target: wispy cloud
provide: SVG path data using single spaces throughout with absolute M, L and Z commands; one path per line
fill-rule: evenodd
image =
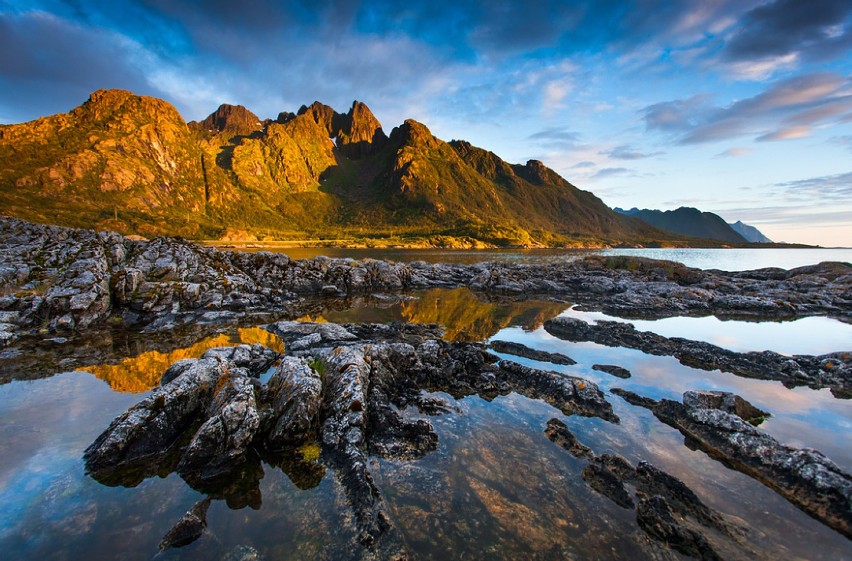
M 777 183 L 770 187 L 770 191 L 792 201 L 802 201 L 806 202 L 817 200 L 826 202 L 833 201 L 849 204 L 852 200 L 852 171 L 846 173 L 809 178 L 786 182 Z
M 650 152 L 642 152 L 630 145 L 620 145 L 609 149 L 600 151 L 599 154 L 604 155 L 616 160 L 636 160 L 649 158 L 664 154 L 660 151 Z
M 603 168 L 594 173 L 591 177 L 593 179 L 599 179 L 611 177 L 616 176 L 624 176 L 633 174 L 635 171 L 628 168 L 620 167 L 606 167 L 608 168 Z
M 719 158 L 742 157 L 750 154 L 754 151 L 752 149 L 743 147 L 732 147 L 716 155 L 715 157 Z
M 777 82 L 759 94 L 722 107 L 710 104 L 708 96 L 699 96 L 655 104 L 645 108 L 642 113 L 647 129 L 675 134 L 676 141 L 681 144 L 694 144 L 726 140 L 747 135 L 756 137 L 760 140 L 781 140 L 807 137 L 814 126 L 839 122 L 847 113 L 852 112 L 852 96 L 847 79 L 832 73 L 813 73 L 794 77 Z

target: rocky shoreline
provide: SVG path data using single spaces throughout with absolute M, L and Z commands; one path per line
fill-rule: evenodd
M 513 392 L 548 404 L 566 416 L 592 417 L 613 425 L 621 422 L 606 394 L 589 380 L 514 362 L 513 356 L 553 365 L 576 365 L 574 358 L 509 341 L 449 342 L 439 326 L 404 323 L 337 324 L 293 321 L 338 299 L 376 293 L 399 294 L 409 290 L 464 287 L 492 298 L 524 299 L 534 295 L 626 317 L 697 315 L 779 318 L 825 315 L 852 323 L 852 265 L 832 262 L 793 270 L 769 269 L 742 272 L 702 271 L 669 262 L 620 257 L 591 257 L 573 263 L 540 265 L 493 263 L 459 265 L 320 258 L 293 261 L 283 254 L 223 252 L 171 237 L 137 242 L 112 233 L 65 229 L 0 217 L 0 347 L 22 356 L 23 343 L 75 341 L 117 326 L 152 335 L 142 348 L 157 347 L 156 335 L 191 339 L 225 324 L 263 324 L 283 341 L 284 353 L 258 344 L 215 348 L 171 364 L 153 390 L 114 421 L 84 452 L 87 474 L 106 485 L 134 486 L 150 476 L 174 473 L 206 497 L 191 507 L 161 540 L 162 552 L 195 542 L 206 533 L 206 514 L 212 501 L 223 500 L 232 508 L 259 505 L 262 463 L 281 468 L 300 489 L 314 488 L 329 471 L 341 486 L 353 518 L 356 559 L 411 559 L 370 467 L 374 458 L 409 463 L 435 451 L 439 443 L 430 416 L 458 414 L 441 392 L 457 399 L 474 394 L 488 400 Z M 687 391 L 682 403 L 613 390 L 632 405 L 650 409 L 659 420 L 678 429 L 692 445 L 767 486 L 811 516 L 847 537 L 852 536 L 852 477 L 817 451 L 784 446 L 754 427 L 769 415 L 734 395 Z M 631 512 L 644 535 L 641 547 L 648 558 L 759 559 L 742 525 L 704 505 L 683 482 L 644 461 L 633 464 L 616 454 L 595 452 L 578 440 L 558 417 L 543 427 L 549 439 L 586 463 L 581 475 L 591 489 Z M 561 316 L 543 324 L 556 338 L 638 349 L 649 354 L 673 356 L 689 367 L 830 390 L 836 398 L 852 398 L 852 353 L 788 357 L 771 352 L 736 353 L 706 343 L 639 332 L 626 322 L 585 322 Z M 69 352 L 33 362 L 31 372 L 56 372 Z M 107 337 L 74 352 L 99 356 L 116 343 Z M 632 374 L 616 364 L 596 364 L 591 368 L 625 380 Z M 15 374 L 1 373 L 0 384 L 15 379 Z
M 530 265 L 501 263 L 459 264 L 396 263 L 367 259 L 361 261 L 320 257 L 293 261 L 283 254 L 225 252 L 172 237 L 137 242 L 111 232 L 96 232 L 35 224 L 0 216 L 0 345 L 6 345 L 20 336 L 33 333 L 67 334 L 112 320 L 158 332 L 183 324 L 218 321 L 251 313 L 284 309 L 308 295 L 337 296 L 422 289 L 466 287 L 483 293 L 522 296 L 540 295 L 572 302 L 623 317 L 657 317 L 712 314 L 722 317 L 788 318 L 811 315 L 826 315 L 852 323 L 852 267 L 842 263 L 826 263 L 787 271 L 773 268 L 742 272 L 704 271 L 669 262 L 623 257 L 593 257 L 565 264 Z

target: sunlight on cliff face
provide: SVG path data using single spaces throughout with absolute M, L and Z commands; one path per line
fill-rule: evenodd
M 113 390 L 122 392 L 137 393 L 148 391 L 157 386 L 162 375 L 171 364 L 179 360 L 190 358 L 198 358 L 209 349 L 217 347 L 259 343 L 280 353 L 284 350 L 283 343 L 277 336 L 261 328 L 239 328 L 235 333 L 214 335 L 201 340 L 191 346 L 172 350 L 168 352 L 152 351 L 145 352 L 137 356 L 127 358 L 116 364 L 108 364 L 88 366 L 79 369 L 88 372 L 108 383 Z

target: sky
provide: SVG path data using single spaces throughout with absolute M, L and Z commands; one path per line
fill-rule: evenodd
M 538 158 L 581 189 L 592 191 L 610 206 L 668 209 L 692 206 L 754 225 L 774 240 L 834 246 L 852 246 L 852 0 L 603 0 L 598 2 L 467 0 L 348 1 L 316 0 L 0 0 L 0 123 L 17 123 L 72 109 L 100 88 L 121 88 L 171 101 L 187 120 L 200 120 L 224 103 L 244 105 L 264 119 L 318 100 L 344 113 L 355 99 L 366 102 L 388 131 L 410 117 L 426 124 L 439 139 L 465 139 L 515 164 Z

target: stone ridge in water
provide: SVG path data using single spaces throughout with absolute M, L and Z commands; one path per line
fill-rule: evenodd
M 158 238 L 148 242 L 130 240 L 117 234 L 39 225 L 0 216 L 0 344 L 7 345 L 22 334 L 34 332 L 43 327 L 54 333 L 69 333 L 120 316 L 126 325 L 157 331 L 171 330 L 177 325 L 236 317 L 247 312 L 281 309 L 305 296 L 332 293 L 338 295 L 423 289 L 464 287 L 489 293 L 567 299 L 608 313 L 660 317 L 689 314 L 746 315 L 775 318 L 827 314 L 852 322 L 852 265 L 828 263 L 786 271 L 773 269 L 733 273 L 692 269 L 675 263 L 623 257 L 591 257 L 572 263 L 533 265 L 486 263 L 472 265 L 411 263 L 325 258 L 292 261 L 284 254 L 223 252 L 177 238 Z
M 728 350 L 706 342 L 689 340 L 681 338 L 669 338 L 650 332 L 637 331 L 632 324 L 618 321 L 601 321 L 591 324 L 579 319 L 567 317 L 557 317 L 544 323 L 545 330 L 555 337 L 569 341 L 589 341 L 612 347 L 629 347 L 652 355 L 673 356 L 686 366 L 711 371 L 717 369 L 743 377 L 780 381 L 788 387 L 806 386 L 816 389 L 829 387 L 835 397 L 846 399 L 852 397 L 852 352 L 841 352 L 818 356 L 804 355 L 785 356 L 771 351 L 741 353 Z
M 193 488 L 236 507 L 259 504 L 260 459 L 276 465 L 276 452 L 294 455 L 302 444 L 320 444 L 322 464 L 333 470 L 353 510 L 359 546 L 379 559 L 406 559 L 406 549 L 369 467 L 371 456 L 404 460 L 413 460 L 437 449 L 438 437 L 429 421 L 405 412 L 407 405 L 437 412 L 451 411 L 451 407 L 436 407 L 435 398 L 423 398 L 423 390 L 489 397 L 514 392 L 550 403 L 567 415 L 575 414 L 619 422 L 597 385 L 582 379 L 526 367 L 489 355 L 482 344 L 452 343 L 432 338 L 437 328 L 404 324 L 342 324 L 281 322 L 268 327 L 281 336 L 292 355 L 281 359 L 268 385 L 260 384 L 258 377 L 278 355 L 258 345 L 211 349 L 201 358 L 178 361 L 162 376 L 163 385 L 115 420 L 83 454 L 88 474 L 106 484 L 132 486 L 155 474 L 163 475 L 174 470 Z M 193 508 L 163 540 L 165 548 L 204 534 L 203 512 Z M 319 480 L 289 472 L 294 482 Z
M 852 519 L 849 506 L 852 502 L 852 477 L 824 455 L 813 449 L 798 449 L 784 445 L 740 417 L 737 412 L 727 410 L 730 403 L 737 399 L 717 399 L 712 395 L 700 395 L 704 392 L 686 392 L 682 403 L 666 399 L 657 401 L 622 390 L 612 390 L 632 404 L 650 409 L 658 419 L 680 431 L 691 443 L 712 457 L 768 486 L 803 511 L 847 537 L 852 537 Z M 751 405 L 743 399 L 741 411 L 750 412 Z
M 622 457 L 614 454 L 597 455 L 589 448 L 580 442 L 562 421 L 554 418 L 548 421 L 545 433 L 550 440 L 563 448 L 576 458 L 588 461 L 581 474 L 588 486 L 624 509 L 635 510 L 638 526 L 652 539 L 662 542 L 679 552 L 698 559 L 715 560 L 723 559 L 744 560 L 763 559 L 749 546 L 749 534 L 740 524 L 708 507 L 680 480 L 644 461 L 635 467 Z M 635 489 L 635 502 L 633 493 L 627 489 L 628 484 Z M 650 552 L 644 552 L 648 558 L 657 558 Z

